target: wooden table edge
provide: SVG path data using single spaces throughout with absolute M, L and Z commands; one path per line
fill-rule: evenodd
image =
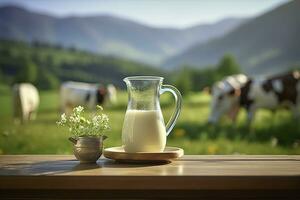
M 277 189 L 286 190 L 298 190 L 300 187 L 300 176 L 221 176 L 172 176 L 106 176 L 97 177 L 87 176 L 0 176 L 0 190 L 15 189 L 73 189 L 118 190 L 185 190 L 189 189 L 194 190 L 279 190 Z

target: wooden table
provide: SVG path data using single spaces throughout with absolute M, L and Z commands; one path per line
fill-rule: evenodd
M 79 164 L 73 156 L 63 155 L 9 155 L 0 157 L 0 199 L 24 199 L 37 198 L 60 199 L 75 199 L 79 198 L 88 199 L 105 198 L 103 199 L 113 198 L 146 199 L 162 197 L 171 197 L 175 199 L 185 199 L 196 196 L 206 199 L 229 199 L 238 198 L 247 199 L 251 198 L 270 199 L 300 199 L 300 156 L 186 156 L 171 163 L 143 164 L 123 164 L 102 158 L 95 164 Z

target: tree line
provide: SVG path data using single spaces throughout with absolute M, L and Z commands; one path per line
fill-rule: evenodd
M 232 55 L 225 55 L 216 66 L 210 66 L 200 69 L 195 66 L 182 66 L 178 69 L 170 73 L 163 70 L 140 63 L 131 61 L 124 59 L 107 56 L 103 56 L 79 50 L 75 48 L 64 48 L 58 45 L 53 45 L 37 42 L 28 43 L 13 41 L 2 40 L 0 43 L 0 81 L 5 84 L 11 85 L 15 83 L 24 82 L 29 82 L 34 84 L 40 89 L 56 89 L 62 81 L 70 80 L 77 81 L 107 83 L 112 83 L 122 88 L 125 86 L 121 81 L 125 76 L 136 75 L 154 75 L 166 77 L 166 82 L 173 84 L 185 95 L 192 91 L 199 91 L 228 75 L 240 73 L 241 71 L 240 67 Z
M 136 75 L 159 75 L 164 76 L 164 72 L 158 69 L 145 64 L 110 56 L 104 56 L 84 51 L 79 50 L 74 47 L 64 48 L 58 45 L 53 45 L 37 42 L 27 43 L 18 41 L 0 40 L 0 82 L 3 84 L 11 85 L 15 83 L 28 82 L 35 84 L 40 89 L 55 89 L 59 87 L 60 82 L 68 80 L 90 82 L 96 82 L 104 84 L 112 83 L 120 87 L 124 87 L 121 81 L 125 76 Z
M 208 66 L 202 69 L 198 69 L 193 66 L 183 66 L 173 74 L 174 78 L 173 79 L 174 83 L 182 93 L 184 95 L 185 95 L 192 91 L 200 91 L 207 87 L 213 86 L 213 83 L 222 79 L 226 76 L 241 73 L 241 68 L 233 56 L 228 54 L 224 56 L 216 66 Z

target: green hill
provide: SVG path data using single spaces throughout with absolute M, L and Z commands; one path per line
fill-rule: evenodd
M 164 72 L 156 68 L 140 63 L 124 59 L 94 54 L 72 48 L 65 49 L 60 46 L 56 46 L 40 43 L 30 43 L 2 40 L 0 43 L 0 82 L 7 84 L 12 84 L 19 81 L 27 81 L 33 77 L 32 82 L 42 89 L 47 89 L 57 87 L 59 82 L 68 80 L 103 83 L 103 84 L 112 83 L 120 87 L 124 87 L 122 80 L 124 77 L 132 75 L 156 75 L 165 76 Z
M 300 1 L 291 1 L 243 24 L 223 37 L 208 42 L 204 44 L 197 45 L 191 48 L 179 55 L 168 59 L 165 63 L 166 68 L 172 68 L 184 64 L 188 64 L 202 67 L 216 64 L 224 54 L 228 53 L 233 54 L 241 65 L 244 72 L 251 74 L 269 74 L 289 70 L 287 68 L 300 62 L 300 44 L 299 40 L 300 30 Z

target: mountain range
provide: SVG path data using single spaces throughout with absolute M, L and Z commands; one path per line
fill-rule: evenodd
M 68 47 L 72 46 L 77 48 L 107 55 L 112 55 L 131 59 L 148 63 L 153 65 L 157 65 L 167 58 L 181 52 L 195 44 L 201 44 L 215 38 L 218 38 L 228 33 L 241 24 L 248 20 L 244 18 L 228 18 L 212 24 L 202 24 L 184 29 L 166 28 L 158 28 L 145 25 L 129 20 L 112 16 L 105 15 L 80 17 L 76 16 L 62 17 L 57 17 L 47 14 L 35 12 L 16 6 L 8 5 L 0 7 L 0 38 L 18 40 L 29 42 L 35 40 L 50 43 L 59 44 Z
M 202 69 L 206 66 L 216 64 L 221 58 L 225 54 L 229 53 L 234 55 L 237 59 L 245 73 L 253 75 L 262 74 L 272 74 L 287 70 L 295 65 L 300 65 L 300 44 L 299 40 L 300 32 L 300 1 L 294 0 L 296 1 L 291 1 L 255 18 L 251 19 L 237 27 L 233 30 L 222 37 L 217 38 L 200 44 L 197 44 L 183 52 L 166 60 L 163 65 L 169 69 L 173 69 L 182 65 L 192 65 Z

